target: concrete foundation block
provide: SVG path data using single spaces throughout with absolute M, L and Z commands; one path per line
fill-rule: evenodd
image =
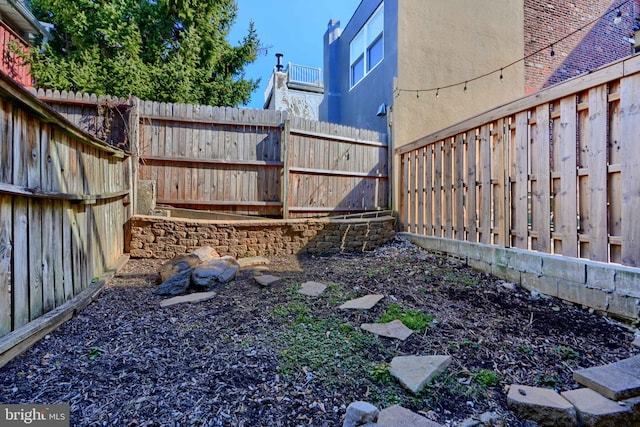
M 537 275 L 542 275 L 542 258 L 537 254 L 519 250 L 514 251 L 514 256 L 511 257 L 509 261 L 509 267 L 516 270 L 527 273 L 531 273 Z
M 559 286 L 557 278 L 548 276 L 542 276 L 538 278 L 537 285 L 537 289 L 539 292 L 552 297 L 558 297 L 558 292 Z
M 586 268 L 586 283 L 588 287 L 593 288 L 611 290 L 615 290 L 615 284 L 616 270 L 610 266 L 600 263 L 596 263 L 587 261 L 585 262 Z
M 440 251 L 440 243 L 441 239 L 427 236 L 423 236 L 415 234 L 409 233 L 398 233 L 398 237 L 404 237 L 412 243 L 425 249 L 431 251 Z
M 569 258 L 565 258 L 547 255 L 544 255 L 542 259 L 542 274 L 546 276 L 555 277 L 562 280 L 579 283 L 586 283 L 586 267 L 584 262 Z
M 541 276 L 537 274 L 529 273 L 525 272 L 521 272 L 521 281 L 520 283 L 522 287 L 530 291 L 539 289 L 539 281 Z
M 481 271 L 485 273 L 491 273 L 492 265 L 489 263 L 481 260 L 469 259 L 468 258 L 467 263 L 471 268 Z
M 639 316 L 639 309 L 640 299 L 634 297 L 623 295 L 615 292 L 608 295 L 608 300 L 607 298 L 608 305 L 607 312 L 612 315 L 632 320 L 637 320 Z
M 496 265 L 505 267 L 509 265 L 509 261 L 513 254 L 510 250 L 504 248 L 496 247 L 493 252 L 493 258 L 491 262 Z
M 640 298 L 640 269 L 626 268 L 622 267 L 617 270 L 615 277 L 615 288 L 616 292 L 625 295 Z
M 440 250 L 449 254 L 459 255 L 459 242 L 455 240 L 446 239 L 442 239 L 440 242 Z
M 585 285 L 582 283 L 571 282 L 563 280 L 557 280 L 557 295 L 553 295 L 563 300 L 572 302 L 578 304 L 585 304 Z

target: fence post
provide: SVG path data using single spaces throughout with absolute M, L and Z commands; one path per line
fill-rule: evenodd
M 283 206 L 282 214 L 284 220 L 289 219 L 289 188 L 290 182 L 289 166 L 290 124 L 290 120 L 285 112 L 284 128 L 281 135 L 282 141 L 282 149 L 281 154 L 283 166 L 282 187 L 281 195 Z
M 129 179 L 130 197 L 130 211 L 129 216 L 134 216 L 137 212 L 137 188 L 139 160 L 139 146 L 140 102 L 139 98 L 131 95 L 129 102 L 131 108 L 129 114 L 129 140 L 131 156 L 130 157 L 130 175 Z

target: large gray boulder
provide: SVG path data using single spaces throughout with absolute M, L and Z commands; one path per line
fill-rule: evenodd
M 202 262 L 199 256 L 195 254 L 187 254 L 175 258 L 162 265 L 158 271 L 161 277 L 161 280 L 164 282 L 169 278 L 179 273 L 192 268 L 202 263 Z
M 181 295 L 186 293 L 191 284 L 191 276 L 194 268 L 188 268 L 168 277 L 166 280 L 164 280 L 155 292 L 156 294 L 161 295 Z
M 240 268 L 239 263 L 232 257 L 227 256 L 220 258 L 211 260 L 203 263 L 194 268 L 191 277 L 193 287 L 197 289 L 210 289 L 216 285 L 230 282 L 235 278 Z

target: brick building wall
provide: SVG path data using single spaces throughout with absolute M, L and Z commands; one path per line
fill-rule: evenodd
M 129 243 L 128 250 L 132 258 L 159 258 L 170 259 L 178 255 L 189 253 L 202 246 L 210 246 L 222 256 L 229 255 L 237 258 L 251 256 L 274 256 L 305 253 L 314 254 L 369 251 L 391 240 L 395 235 L 395 217 L 385 216 L 370 218 L 331 218 L 280 220 L 217 221 L 146 216 L 134 216 L 128 225 Z
M 633 29 L 636 24 L 635 18 L 640 12 L 640 0 L 574 0 L 570 1 L 558 0 L 524 0 L 525 52 L 525 93 L 529 94 L 546 87 L 590 71 L 632 54 L 632 45 L 627 39 L 633 36 Z M 613 23 L 618 8 L 622 14 L 620 23 Z M 579 28 L 583 29 L 559 42 L 555 43 Z M 551 56 L 551 49 L 545 47 L 553 44 L 555 55 Z M 594 24 L 586 25 L 595 20 Z M 601 19 L 597 18 L 606 13 Z

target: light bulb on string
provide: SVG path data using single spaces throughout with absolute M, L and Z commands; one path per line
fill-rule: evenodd
M 464 87 L 463 91 L 464 90 L 465 93 L 467 90 L 467 81 L 465 81 Z
M 553 57 L 555 56 L 554 46 L 552 43 L 551 47 L 550 56 Z
M 420 91 L 416 90 L 416 98 L 419 98 L 419 92 Z
M 613 21 L 616 26 L 618 23 L 619 25 L 622 20 L 622 14 L 620 9 L 617 9 L 616 11 L 616 15 Z
M 436 91 L 436 96 L 435 94 L 436 98 L 439 98 L 439 88 L 437 88 Z
M 503 68 L 501 68 L 500 71 L 499 82 L 502 83 L 504 78 L 503 73 Z

